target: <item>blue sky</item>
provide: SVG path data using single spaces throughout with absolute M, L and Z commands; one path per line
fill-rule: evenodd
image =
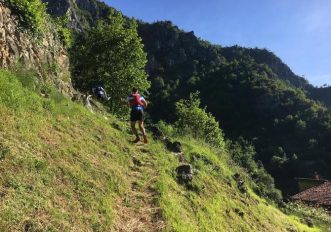
M 314 85 L 319 86 L 325 83 L 331 84 L 331 0 L 204 0 L 104 0 L 110 5 L 123 12 L 127 16 L 137 18 L 147 22 L 152 22 L 160 20 L 170 20 L 181 28 L 187 31 L 193 31 L 198 37 L 223 46 L 238 45 L 249 47 L 267 48 L 278 56 L 297 74 L 306 78 Z

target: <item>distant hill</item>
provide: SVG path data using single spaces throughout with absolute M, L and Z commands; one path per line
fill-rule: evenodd
M 331 107 L 331 87 L 329 86 L 325 87 L 323 87 L 315 88 L 311 89 L 310 93 L 312 98 L 319 101 L 323 103 L 328 107 Z
M 152 24 L 140 24 L 139 32 L 143 39 L 149 60 L 148 69 L 152 83 L 151 98 L 156 107 L 151 109 L 151 116 L 156 120 L 163 119 L 172 121 L 173 104 L 179 99 L 185 97 L 192 91 L 200 90 L 202 102 L 207 108 L 219 121 L 227 136 L 233 139 L 243 136 L 254 144 L 257 150 L 259 158 L 276 179 L 278 186 L 287 192 L 291 192 L 292 178 L 299 176 L 310 177 L 315 170 L 327 178 L 331 178 L 331 174 L 329 171 L 330 161 L 328 153 L 329 147 L 328 141 L 330 133 L 330 112 L 323 106 L 314 101 L 310 96 L 315 89 L 303 78 L 297 76 L 277 57 L 272 53 L 264 49 L 256 49 L 237 47 L 226 47 L 216 46 L 197 38 L 193 32 L 184 32 L 170 22 L 159 22 Z M 312 161 L 313 165 L 309 167 L 305 165 L 307 160 Z
M 295 74 L 292 71 L 285 63 L 283 63 L 281 59 L 271 52 L 266 49 L 252 48 L 245 48 L 237 46 L 232 47 L 226 47 L 222 49 L 223 53 L 222 53 L 228 60 L 239 59 L 242 57 L 250 57 L 254 59 L 258 64 L 264 64 L 268 66 L 277 76 L 279 78 L 287 82 L 295 87 L 307 89 L 312 87 L 306 79 Z

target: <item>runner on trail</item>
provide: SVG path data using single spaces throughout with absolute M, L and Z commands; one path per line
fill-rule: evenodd
M 134 143 L 140 142 L 140 136 L 139 138 L 138 132 L 136 128 L 136 122 L 138 122 L 139 127 L 142 133 L 144 141 L 145 144 L 149 143 L 148 142 L 145 129 L 144 126 L 144 110 L 147 106 L 147 102 L 139 93 L 137 88 L 133 88 L 132 91 L 131 95 L 127 97 L 127 102 L 129 102 L 131 108 L 130 119 L 131 128 L 132 132 L 136 137 L 135 141 L 134 139 Z

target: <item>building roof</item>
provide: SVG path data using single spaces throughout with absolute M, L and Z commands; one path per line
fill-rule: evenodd
M 331 206 L 331 182 L 329 181 L 320 185 L 310 188 L 295 195 L 290 198 L 294 200 L 299 200 L 304 202 L 316 204 L 326 206 Z

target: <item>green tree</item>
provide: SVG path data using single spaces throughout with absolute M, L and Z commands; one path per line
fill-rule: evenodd
M 176 112 L 178 119 L 176 122 L 176 125 L 182 133 L 191 133 L 195 137 L 199 138 L 203 138 L 207 142 L 218 147 L 223 147 L 224 145 L 223 135 L 218 123 L 215 119 L 212 114 L 206 112 L 206 108 L 200 108 L 200 100 L 198 97 L 198 92 L 195 93 L 191 94 L 188 100 L 181 100 L 176 103 Z
M 85 35 L 77 39 L 75 44 L 72 49 L 72 58 L 74 69 L 74 82 L 77 87 L 86 90 L 90 89 L 93 85 L 100 84 L 104 86 L 110 98 L 109 104 L 110 110 L 114 113 L 121 113 L 126 112 L 126 107 L 120 103 L 120 99 L 126 95 L 132 87 L 138 87 L 141 92 L 145 91 L 149 88 L 150 84 L 147 79 L 147 75 L 145 71 L 145 65 L 147 61 L 146 55 L 143 50 L 143 46 L 140 38 L 137 33 L 137 23 L 132 20 L 126 20 L 120 12 L 112 11 L 108 21 L 99 21 L 96 26 L 87 31 Z

